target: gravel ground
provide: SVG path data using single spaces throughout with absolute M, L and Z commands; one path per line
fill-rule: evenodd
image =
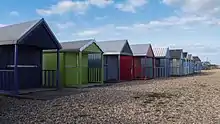
M 126 83 L 121 83 L 106 87 L 94 88 L 90 88 L 88 92 L 73 95 L 45 101 L 9 98 L 4 98 L 0 99 L 0 124 L 15 124 L 20 123 L 29 124 L 33 123 L 48 124 L 63 124 L 67 123 L 76 124 L 146 124 L 157 124 L 159 123 L 164 124 L 169 123 L 189 124 L 193 123 L 198 124 L 220 124 L 220 70 L 211 70 L 203 73 L 203 74 L 195 76 L 172 78 L 161 80 L 135 81 Z

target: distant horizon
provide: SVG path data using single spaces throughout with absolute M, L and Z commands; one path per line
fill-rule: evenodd
M 199 56 L 201 60 L 205 60 L 208 58 L 210 62 L 220 64 L 220 38 L 220 0 L 199 1 L 189 0 L 112 0 L 55 0 L 33 1 L 20 1 L 8 0 L 2 2 L 0 5 L 1 16 L 0 27 L 21 22 L 44 18 L 47 22 L 60 42 L 64 41 L 82 39 L 89 39 L 94 38 L 98 41 L 120 39 L 128 39 L 130 44 L 137 44 L 150 43 L 154 46 L 161 47 L 175 47 L 181 48 L 195 56 Z

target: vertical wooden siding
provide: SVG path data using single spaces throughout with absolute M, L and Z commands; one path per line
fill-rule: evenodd
M 153 78 L 154 74 L 153 75 L 154 71 L 154 62 L 153 58 L 151 58 L 147 57 L 146 62 L 146 77 L 149 78 Z
M 18 65 L 24 65 L 33 66 L 31 67 L 18 67 L 18 77 L 20 84 L 20 88 L 22 89 L 37 88 L 41 88 L 42 84 L 42 79 L 41 81 L 42 75 L 42 50 L 35 47 L 18 46 Z
M 131 56 L 120 56 L 120 80 L 125 81 L 132 80 L 132 74 L 133 76 L 132 72 L 133 62 L 133 57 Z
M 118 55 L 110 55 L 108 56 L 104 56 L 104 81 L 107 82 L 117 82 L 119 79 L 119 66 L 118 59 Z
M 181 59 L 172 59 L 170 64 L 172 65 L 170 65 L 171 71 L 171 75 L 174 76 L 181 76 L 183 73 L 183 63 Z
M 88 60 L 89 74 L 88 72 L 89 76 L 89 82 L 100 83 L 104 82 L 102 80 L 103 73 L 102 75 L 103 72 L 102 69 L 103 71 L 102 63 L 103 59 L 102 61 L 102 54 L 98 53 L 100 54 L 95 54 L 96 53 L 92 54 L 89 54 L 88 56 Z
M 136 79 L 145 79 L 146 77 L 146 70 L 145 65 L 146 67 L 145 58 L 146 57 L 133 57 L 133 78 Z

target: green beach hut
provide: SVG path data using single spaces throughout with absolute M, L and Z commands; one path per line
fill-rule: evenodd
M 90 40 L 85 40 L 66 42 L 61 42 L 62 48 L 60 51 L 60 65 L 61 81 L 64 87 L 71 87 L 92 83 L 103 83 L 103 52 L 96 43 L 97 42 L 93 39 L 88 39 Z M 44 63 L 44 69 L 54 69 L 56 66 L 56 55 L 55 51 L 44 51 Z M 89 67 L 89 61 L 88 56 L 92 54 L 98 55 L 102 58 L 100 62 L 99 66 L 95 66 Z

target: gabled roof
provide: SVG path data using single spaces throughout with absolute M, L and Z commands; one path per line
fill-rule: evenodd
M 194 61 L 201 61 L 199 57 L 198 56 L 194 56 L 192 57 Z
M 123 54 L 132 55 L 132 51 L 129 53 L 122 53 L 123 49 L 127 44 L 130 50 L 130 46 L 127 40 L 112 40 L 110 41 L 102 41 L 96 42 L 99 47 L 101 48 L 104 53 L 104 55 L 118 55 Z
M 99 47 L 96 43 L 95 39 L 86 39 L 88 40 L 83 40 L 73 41 L 63 42 L 61 43 L 62 47 L 61 51 L 71 51 L 80 52 L 87 48 L 88 46 L 94 43 Z
M 151 45 L 149 44 L 134 44 L 129 46 L 131 46 L 132 53 L 133 51 L 133 56 L 146 56 L 149 49 L 151 49 Z
M 31 37 L 34 31 L 40 28 L 39 26 L 43 27 L 49 35 L 51 41 L 52 38 L 52 40 L 54 45 L 59 49 L 61 48 L 61 46 L 53 33 L 50 29 L 48 25 L 44 19 L 43 18 L 39 20 L 37 20 L 29 21 L 17 24 L 10 25 L 3 27 L 0 28 L 0 45 L 4 45 L 21 44 L 27 44 L 28 46 L 28 42 L 34 42 L 29 40 L 24 41 L 26 40 L 24 39 Z M 31 43 L 29 44 L 34 44 L 36 45 L 38 43 Z M 48 46 L 48 42 L 47 45 L 45 46 Z M 36 37 L 36 34 L 35 35 Z
M 192 60 L 192 54 L 188 54 L 187 57 L 189 60 Z
M 167 52 L 170 52 L 168 51 L 169 49 L 168 48 L 158 47 L 153 47 L 153 50 L 155 57 L 166 57 L 167 56 Z
M 170 58 L 175 59 L 181 59 L 183 51 L 183 49 L 171 49 L 173 50 L 169 50 L 170 54 Z
M 183 52 L 183 58 L 187 58 L 188 53 L 187 52 Z

